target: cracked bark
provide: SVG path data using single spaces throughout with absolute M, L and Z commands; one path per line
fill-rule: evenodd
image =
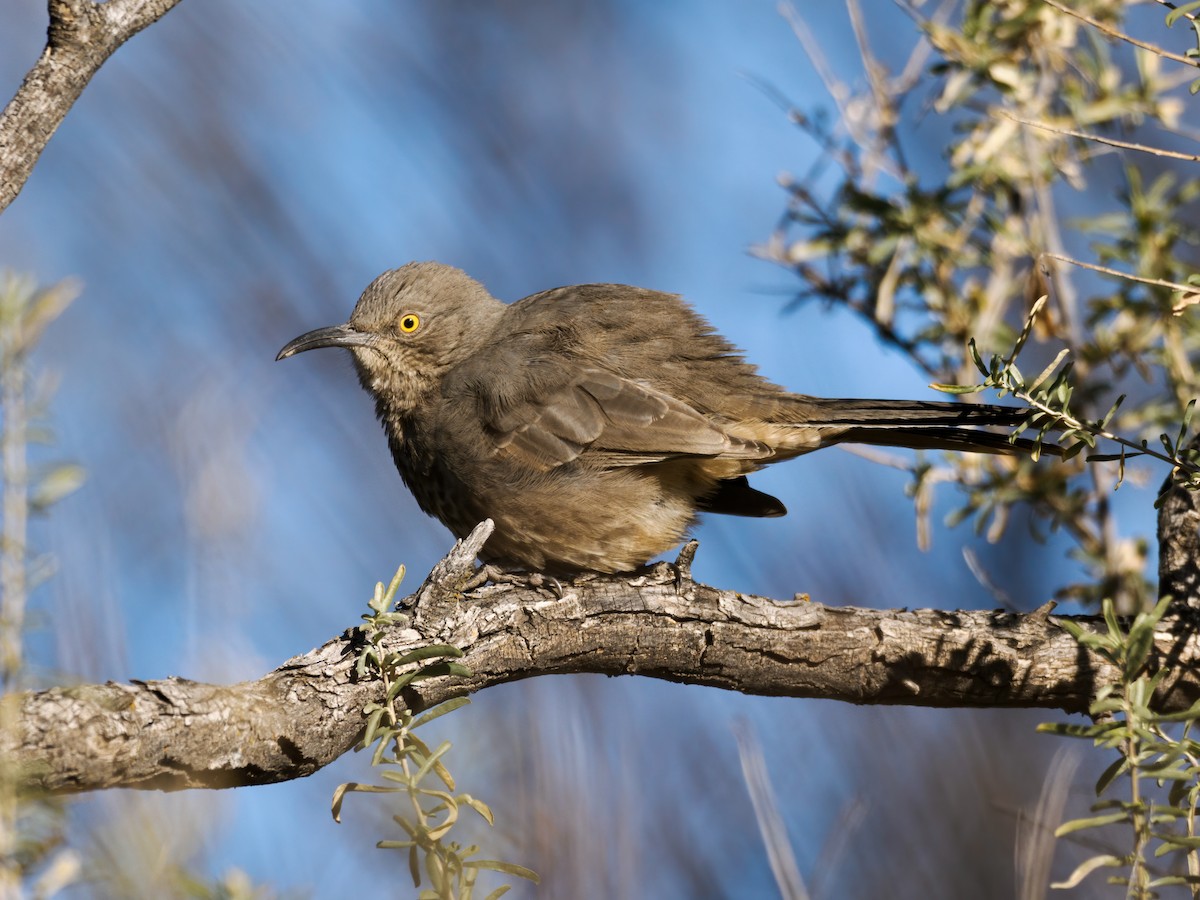
M 1038 707 L 1079 713 L 1114 672 L 1101 660 L 1088 654 L 1058 625 L 1049 605 L 1025 616 L 1002 611 L 874 610 L 779 601 L 701 585 L 664 563 L 633 577 L 593 577 L 562 583 L 562 596 L 520 585 L 489 585 L 462 593 L 491 523 L 485 523 L 435 568 L 421 588 L 403 601 L 409 617 L 387 635 L 386 649 L 402 651 L 441 642 L 461 648 L 472 677 L 423 680 L 402 696 L 413 710 L 503 683 L 541 675 L 574 673 L 633 674 L 765 695 L 835 699 L 858 704 L 899 704 L 938 707 Z M 117 787 L 166 789 L 230 787 L 286 780 L 310 774 L 349 750 L 361 735 L 363 705 L 377 697 L 377 685 L 354 678 L 359 632 L 350 630 L 253 682 L 218 687 L 179 679 L 59 688 L 13 697 L 17 729 L 0 737 L 0 752 L 27 786 L 59 793 Z M 1200 650 L 1191 610 L 1184 603 L 1159 626 L 1154 664 L 1167 670 L 1158 696 L 1163 711 L 1183 710 L 1200 697 Z M 1102 628 L 1094 616 L 1075 619 Z

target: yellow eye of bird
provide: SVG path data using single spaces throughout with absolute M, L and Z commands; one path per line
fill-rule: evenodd
M 420 318 L 416 314 L 410 313 L 402 316 L 399 321 L 399 326 L 402 333 L 409 334 L 414 332 L 420 327 Z

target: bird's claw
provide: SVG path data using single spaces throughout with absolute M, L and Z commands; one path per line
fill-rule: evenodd
M 565 592 L 560 581 L 556 577 L 537 572 L 507 571 L 493 564 L 485 563 L 479 567 L 468 583 L 468 590 L 481 586 L 489 581 L 496 584 L 507 584 L 522 587 L 547 590 L 558 599 L 562 599 Z

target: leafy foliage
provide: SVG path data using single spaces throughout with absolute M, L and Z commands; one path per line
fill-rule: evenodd
M 1199 393 L 1200 318 L 1189 314 L 1197 296 L 1186 256 L 1200 238 L 1189 214 L 1200 191 L 1200 179 L 1163 169 L 1156 149 L 1116 137 L 1151 122 L 1168 132 L 1177 128 L 1184 108 L 1179 73 L 1165 71 L 1164 57 L 1112 39 L 1128 6 L 1111 0 L 1089 0 L 1066 9 L 1038 0 L 1006 0 L 1000 3 L 971 2 L 927 17 L 909 8 L 924 36 L 894 76 L 869 45 L 870 18 L 852 1 L 849 6 L 863 56 L 865 87 L 827 80 L 841 117 L 832 126 L 821 113 L 789 108 L 789 116 L 822 152 L 808 173 L 782 179 L 790 201 L 779 227 L 758 253 L 794 271 L 800 282 L 794 303 L 823 301 L 862 317 L 881 341 L 906 355 L 932 382 L 974 385 L 977 365 L 1015 342 L 1037 298 L 1047 295 L 1024 350 L 1036 371 L 1069 358 L 1069 378 L 1058 371 L 1024 385 L 1050 408 L 1030 427 L 1063 426 L 1079 441 L 1097 421 L 1138 448 L 1159 446 L 1159 434 L 1177 434 L 1189 402 Z M 910 463 L 921 541 L 926 543 L 932 491 L 944 481 L 961 484 L 965 499 L 949 521 L 970 520 L 992 540 L 999 539 L 1019 506 L 1033 507 L 1042 521 L 1069 534 L 1085 577 L 1060 587 L 1056 596 L 1096 605 L 1110 595 L 1124 613 L 1146 608 L 1154 593 L 1144 574 L 1147 540 L 1122 533 L 1109 494 L 1125 473 L 1119 457 L 1111 463 L 1036 465 L 1027 460 L 963 458 Z M 912 148 L 945 139 L 941 166 Z M 1087 205 L 1087 217 L 1072 220 L 1060 211 L 1076 203 Z M 1068 255 L 1067 248 L 1090 248 L 1094 263 Z M 1012 393 L 1016 383 L 992 385 Z
M 400 700 L 403 690 L 424 679 L 471 674 L 455 660 L 463 654 L 449 645 L 435 645 L 404 653 L 388 652 L 383 645 L 389 628 L 406 621 L 406 614 L 392 609 L 405 571 L 402 565 L 386 589 L 378 582 L 364 618 L 364 645 L 355 668 L 359 678 L 377 677 L 383 685 L 383 702 L 372 702 L 363 710 L 368 720 L 358 750 L 372 748 L 372 765 L 379 768 L 383 784 L 344 783 L 336 789 L 331 809 L 338 822 L 346 793 L 405 794 L 412 814 L 396 814 L 392 818 L 404 833 L 404 838 L 379 840 L 377 847 L 407 851 L 409 871 L 415 887 L 421 887 L 423 871 L 432 887 L 418 895 L 423 900 L 470 900 L 480 870 L 490 870 L 538 882 L 538 875 L 523 866 L 491 859 L 475 859 L 480 847 L 448 840 L 463 808 L 471 809 L 491 826 L 494 815 L 485 803 L 466 793 L 455 793 L 457 785 L 443 761 L 451 746 L 447 740 L 432 749 L 412 731 L 470 702 L 466 697 L 453 699 L 415 716 Z M 487 900 L 502 896 L 510 887 L 504 885 L 489 894 Z
M 1200 279 L 1192 272 L 1200 180 L 1177 165 L 1198 157 L 1129 140 L 1130 133 L 1154 124 L 1161 144 L 1178 132 L 1186 101 L 1180 94 L 1200 62 L 1199 3 L 1168 9 L 1166 27 L 1186 22 L 1196 43 L 1181 56 L 1128 35 L 1121 20 L 1136 8 L 1113 0 L 971 2 L 927 16 L 909 7 L 924 35 L 895 76 L 869 46 L 869 16 L 849 0 L 867 84 L 857 87 L 826 78 L 841 117 L 832 127 L 820 114 L 789 108 L 790 118 L 822 149 L 818 163 L 804 176 L 784 178 L 788 210 L 761 255 L 790 268 L 800 281 L 796 304 L 820 300 L 859 315 L 883 342 L 904 354 L 942 390 L 963 395 L 989 388 L 1027 403 L 1031 411 L 1022 432 L 1038 446 L 1051 435 L 1063 444 L 1064 461 L 1053 467 L 1006 459 L 917 460 L 910 465 L 921 539 L 926 539 L 933 486 L 953 480 L 966 497 L 949 521 L 969 520 L 995 540 L 1022 504 L 1071 537 L 1084 577 L 1056 589 L 1056 596 L 1103 608 L 1106 630 L 1096 633 L 1064 623 L 1086 649 L 1114 665 L 1118 678 L 1098 691 L 1089 725 L 1059 724 L 1044 729 L 1118 753 L 1096 786 L 1102 798 L 1088 817 L 1063 824 L 1060 836 L 1125 825 L 1134 837 L 1130 851 L 1093 855 L 1058 887 L 1073 887 L 1099 870 L 1114 870 L 1131 897 L 1151 897 L 1167 885 L 1187 885 L 1200 897 L 1196 804 L 1200 782 L 1194 727 L 1200 707 L 1169 717 L 1154 712 L 1153 695 L 1162 675 L 1147 668 L 1154 632 L 1169 608 L 1145 575 L 1150 536 L 1123 535 L 1110 499 L 1113 488 L 1146 474 L 1130 467 L 1133 457 L 1155 457 L 1169 464 L 1174 485 L 1200 487 L 1200 457 L 1185 444 L 1200 383 Z M 917 108 L 924 145 L 946 135 L 941 166 L 912 151 Z M 827 73 L 815 41 L 805 41 L 820 70 Z M 1017 365 L 1018 352 L 1037 374 L 1028 378 Z M 1070 206 L 1086 212 L 1074 220 L 1062 213 Z M 793 26 L 804 39 L 805 25 L 794 13 Z
M 1128 797 L 1098 800 L 1092 807 L 1093 816 L 1064 822 L 1055 832 L 1059 837 L 1116 825 L 1127 825 L 1134 837 L 1128 854 L 1097 853 L 1079 865 L 1069 877 L 1053 887 L 1072 888 L 1100 869 L 1128 870 L 1109 877 L 1110 882 L 1127 886 L 1130 896 L 1142 900 L 1159 896 L 1157 888 L 1184 884 L 1200 890 L 1200 840 L 1196 828 L 1197 805 L 1200 800 L 1200 743 L 1193 735 L 1200 716 L 1200 701 L 1184 712 L 1166 715 L 1155 713 L 1152 700 L 1165 672 L 1148 669 L 1155 633 L 1172 600 L 1167 596 L 1151 610 L 1139 613 L 1126 628 L 1117 617 L 1111 600 L 1103 603 L 1104 632 L 1093 632 L 1076 622 L 1059 620 L 1083 647 L 1110 663 L 1119 675 L 1115 682 L 1102 685 L 1089 709 L 1093 725 L 1058 723 L 1041 726 L 1039 730 L 1067 737 L 1089 739 L 1095 746 L 1116 751 L 1117 757 L 1095 784 L 1098 797 L 1124 784 Z M 1163 862 L 1177 864 L 1161 871 Z

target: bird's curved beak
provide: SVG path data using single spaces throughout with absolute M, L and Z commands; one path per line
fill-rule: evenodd
M 375 340 L 375 335 L 357 330 L 348 324 L 319 328 L 301 335 L 288 343 L 279 351 L 276 361 L 313 349 L 328 347 L 341 347 L 346 348 L 371 346 Z

